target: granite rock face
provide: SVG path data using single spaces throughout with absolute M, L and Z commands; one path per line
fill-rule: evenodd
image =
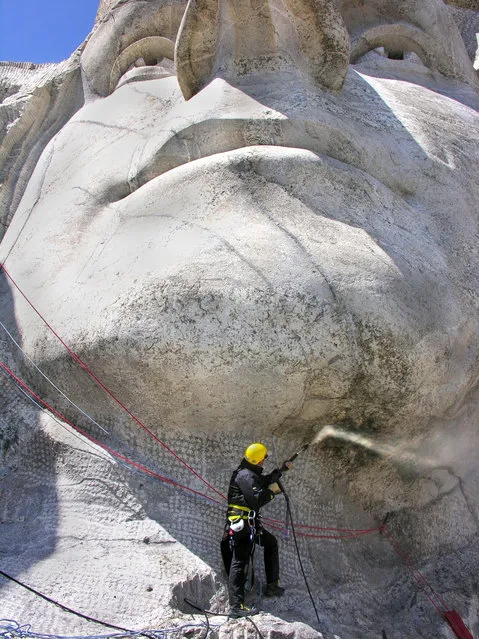
M 8 568 L 34 585 L 48 582 L 62 594 L 75 593 L 96 614 L 126 628 L 185 621 L 185 596 L 222 611 L 226 597 L 218 547 L 223 525 L 223 500 L 230 473 L 250 441 L 264 440 L 277 464 L 305 442 L 314 442 L 286 479 L 299 524 L 324 528 L 375 530 L 356 540 L 310 538 L 300 526 L 303 557 L 320 613 L 319 623 L 307 600 L 292 538 L 281 539 L 283 580 L 290 586 L 284 599 L 267 603 L 259 626 L 273 637 L 332 632 L 345 639 L 368 636 L 450 637 L 450 631 L 423 594 L 415 595 L 413 579 L 378 526 L 389 511 L 388 525 L 444 599 L 477 631 L 479 485 L 478 442 L 478 219 L 479 101 L 477 77 L 457 23 L 458 12 L 475 10 L 432 0 L 418 2 L 261 0 L 255 3 L 154 0 L 101 3 L 95 28 L 84 46 L 60 70 L 47 68 L 39 89 L 14 87 L 12 64 L 2 104 L 12 103 L 1 148 L 5 179 L 2 218 L 8 227 L 0 247 L 2 264 L 2 349 L 8 366 L 51 406 L 95 440 L 74 451 L 68 434 L 5 385 L 3 516 L 15 536 L 24 524 L 30 532 L 23 546 L 4 542 Z M 18 509 L 32 480 L 25 469 L 38 462 L 43 487 L 37 510 Z M 284 520 L 284 504 L 279 497 L 270 508 L 270 517 Z M 28 114 L 38 100 L 43 112 L 32 127 Z M 79 536 L 71 531 L 85 517 L 92 523 Z M 82 579 L 63 578 L 69 560 Z M 31 603 L 20 597 L 17 611 L 23 615 Z M 59 633 L 64 617 L 50 621 Z M 193 474 L 168 448 L 196 469 Z M 293 620 L 317 630 L 292 627 Z M 129 474 L 127 458 L 140 474 Z M 23 114 L 19 94 L 27 96 Z M 227 637 L 228 624 L 216 632 Z
M 75 53 L 68 60 L 60 64 L 7 63 L 0 62 L 0 209 L 0 236 L 3 236 L 20 201 L 27 184 L 43 150 L 52 137 L 56 134 L 83 102 L 83 92 L 80 81 L 79 54 Z
M 458 27 L 466 47 L 467 52 L 470 58 L 473 62 L 476 73 L 479 68 L 479 57 L 478 59 L 479 49 L 478 39 L 479 31 L 479 9 L 471 7 L 470 8 L 454 7 L 450 6 L 450 10 Z

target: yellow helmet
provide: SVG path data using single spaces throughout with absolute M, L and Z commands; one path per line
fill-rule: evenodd
M 267 448 L 261 443 L 257 442 L 248 446 L 244 454 L 244 458 L 250 463 L 256 465 L 260 463 L 267 457 L 268 453 Z

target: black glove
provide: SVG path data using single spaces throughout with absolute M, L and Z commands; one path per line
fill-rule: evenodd
M 269 483 L 275 483 L 281 478 L 282 474 L 281 470 L 278 468 L 276 468 L 270 473 L 269 478 Z

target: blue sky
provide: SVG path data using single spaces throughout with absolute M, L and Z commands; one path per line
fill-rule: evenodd
M 100 0 L 0 0 L 0 61 L 57 62 L 67 58 L 83 41 L 92 28 Z

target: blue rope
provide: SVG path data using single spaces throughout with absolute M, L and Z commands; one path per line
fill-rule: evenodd
M 182 633 L 187 630 L 191 631 L 197 628 L 204 629 L 206 625 L 204 622 L 197 624 L 191 623 L 172 628 L 137 631 L 91 635 L 72 635 L 68 636 L 44 633 L 39 633 L 32 631 L 30 624 L 26 624 L 20 625 L 17 621 L 8 619 L 0 619 L 0 638 L 5 639 L 115 639 L 141 637 L 150 637 L 154 639 L 168 639 L 168 636 L 177 633 Z M 212 624 L 209 628 L 217 630 L 221 624 Z M 184 634 L 179 636 L 185 636 Z

